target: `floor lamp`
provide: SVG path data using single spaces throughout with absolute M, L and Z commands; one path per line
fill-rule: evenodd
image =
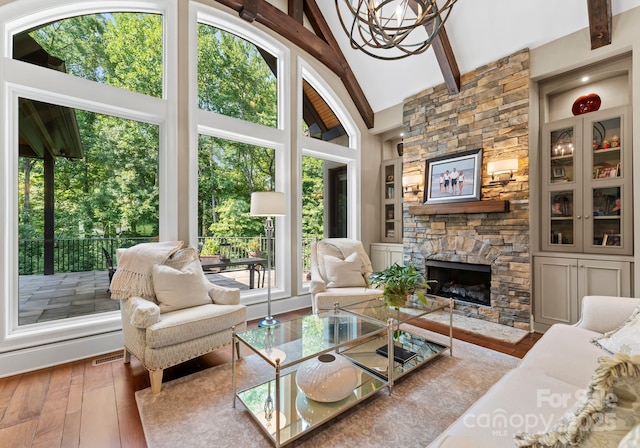
M 284 216 L 286 211 L 285 195 L 281 192 L 273 192 L 268 191 L 264 192 L 254 192 L 251 196 L 251 203 L 250 216 L 266 216 L 264 227 L 266 240 L 267 240 L 267 282 L 268 286 L 267 305 L 268 306 L 266 318 L 258 324 L 262 327 L 273 325 L 279 322 L 272 317 L 271 310 L 271 250 L 274 228 L 272 216 Z

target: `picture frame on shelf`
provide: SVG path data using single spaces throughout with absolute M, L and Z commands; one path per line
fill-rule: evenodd
M 609 234 L 605 233 L 603 236 L 602 245 L 605 246 L 621 246 L 621 235 L 619 234 Z
M 596 178 L 599 179 L 613 178 L 618 176 L 618 168 L 617 166 L 615 167 L 608 167 L 598 168 L 596 172 Z
M 564 178 L 565 176 L 565 171 L 563 167 L 554 167 L 553 170 L 553 178 L 556 179 Z
M 433 204 L 472 201 L 480 201 L 482 174 L 482 148 L 466 151 L 427 160 L 425 170 L 425 181 L 424 204 Z

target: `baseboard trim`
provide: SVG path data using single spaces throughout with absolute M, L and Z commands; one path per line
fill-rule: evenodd
M 7 352 L 0 353 L 0 377 L 5 377 L 75 361 L 123 349 L 123 340 L 122 331 L 116 331 L 107 333 L 85 337 Z

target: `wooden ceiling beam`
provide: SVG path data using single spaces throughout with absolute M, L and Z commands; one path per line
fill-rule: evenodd
M 611 0 L 587 0 L 589 23 L 591 46 L 592 50 L 611 44 L 612 17 L 611 4 Z
M 297 23 L 303 24 L 304 12 L 304 0 L 288 0 L 288 12 L 289 16 L 293 18 Z
M 365 123 L 368 128 L 372 128 L 374 124 L 374 114 L 361 88 L 358 83 L 314 0 L 304 0 L 304 11 L 315 30 L 317 26 L 324 30 L 321 34 L 311 32 L 289 15 L 263 0 L 216 0 L 217 2 L 238 12 L 240 16 L 244 14 L 251 18 L 253 5 L 255 2 L 255 19 L 249 21 L 255 20 L 274 31 L 312 55 L 340 77 Z M 246 2 L 247 9 L 243 10 Z
M 431 45 L 433 49 L 450 95 L 454 95 L 460 93 L 460 74 L 456 59 L 445 29 L 443 24 Z

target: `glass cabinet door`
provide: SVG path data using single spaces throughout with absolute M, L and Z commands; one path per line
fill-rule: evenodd
M 631 200 L 631 142 L 626 140 L 625 135 L 626 121 L 629 116 L 627 108 L 618 108 L 586 115 L 584 116 L 585 138 L 592 137 L 592 143 L 586 154 L 590 154 L 585 160 L 585 169 L 586 173 L 585 188 L 588 202 L 585 206 L 585 251 L 594 253 L 627 254 L 632 253 Z
M 382 184 L 383 188 L 382 195 L 382 242 L 397 242 L 402 241 L 402 206 L 403 202 L 402 179 L 402 159 L 384 160 L 382 167 Z
M 574 126 L 564 128 L 552 131 L 550 135 L 551 142 L 550 147 L 550 164 L 549 177 L 548 181 L 552 184 L 563 182 L 572 182 L 575 180 L 574 175 L 574 169 L 575 165 L 574 160 L 575 143 L 574 134 Z
M 542 200 L 542 249 L 554 251 L 582 251 L 581 215 L 582 205 L 582 190 L 578 188 L 582 180 L 582 170 L 580 150 L 582 139 L 582 127 L 576 119 L 568 119 L 548 125 L 544 128 L 542 142 L 543 147 L 542 162 L 543 193 Z

